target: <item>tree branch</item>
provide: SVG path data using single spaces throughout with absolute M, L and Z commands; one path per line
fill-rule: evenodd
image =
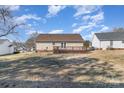
M 9 30 L 8 28 L 8 31 L 5 31 L 7 32 L 1 35 L 0 36 L 0 37 L 7 36 L 9 34 L 16 33 L 14 31 L 16 27 L 20 26 L 21 25 L 25 25 L 23 24 L 17 24 L 11 27 L 10 28 L 8 26 Z

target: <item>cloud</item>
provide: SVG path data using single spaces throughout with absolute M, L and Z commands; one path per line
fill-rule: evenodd
M 59 30 L 53 30 L 48 33 L 50 34 L 56 34 L 63 33 L 65 31 L 61 29 Z
M 91 17 L 90 15 L 86 15 L 85 17 L 84 15 L 82 19 L 85 21 L 89 20 Z
M 29 27 L 32 27 L 32 24 L 28 24 Z
M 82 17 L 84 18 L 81 18 L 85 21 L 88 21 L 89 20 L 93 22 L 98 23 L 104 20 L 104 12 L 100 12 L 97 14 L 92 16 L 88 15 Z
M 93 13 L 91 17 L 91 13 L 89 16 L 89 14 L 85 15 L 81 15 L 84 16 L 82 18 L 84 22 L 83 23 L 85 24 L 82 24 L 77 28 L 73 30 L 73 33 L 80 33 L 85 30 L 86 31 L 90 31 L 96 28 L 102 27 L 99 25 L 103 22 L 104 18 L 104 12 L 102 12 L 101 10 L 96 12 L 99 12 L 95 14 Z M 106 29 L 107 29 L 107 27 L 103 28 Z
M 74 32 L 72 33 L 81 33 L 82 31 L 88 29 L 86 30 L 90 30 L 94 27 L 96 27 L 96 24 L 94 23 L 89 23 L 88 25 L 80 26 L 72 31 Z
M 72 27 L 76 27 L 77 25 L 77 23 L 73 23 L 72 26 Z
M 25 23 L 26 21 L 31 19 L 36 20 L 40 20 L 42 18 L 37 16 L 38 15 L 31 14 L 27 14 L 29 15 L 23 15 L 19 17 L 16 17 L 14 18 L 17 23 Z
M 83 30 L 87 27 L 85 26 L 81 26 L 73 30 L 73 33 L 79 33 L 83 31 L 81 30 Z
M 18 5 L 1 5 L 0 8 L 9 8 L 10 11 L 15 11 L 20 9 L 20 6 Z
M 73 33 L 79 33 L 83 34 L 83 30 L 85 35 L 83 36 L 85 39 L 89 39 L 90 40 L 93 34 L 93 33 L 98 32 L 104 32 L 109 30 L 110 29 L 107 25 L 106 27 L 103 22 L 104 22 L 104 12 L 102 10 L 102 6 L 74 6 L 74 7 L 76 11 L 77 12 L 73 15 L 75 19 L 79 20 L 79 22 L 82 17 L 83 22 L 79 24 L 77 24 L 78 26 L 77 28 L 73 29 Z
M 85 30 L 85 31 L 89 31 L 93 29 L 94 28 L 99 27 L 99 25 L 104 19 L 104 12 L 102 12 L 101 8 L 103 7 L 101 6 L 94 6 L 88 5 L 90 6 L 74 6 L 75 10 L 76 8 L 76 14 L 75 12 L 74 17 L 76 17 L 76 18 L 80 16 L 81 16 L 83 20 L 83 24 L 80 24 L 78 28 L 77 26 L 77 28 L 73 30 L 73 33 L 80 33 Z M 92 17 L 91 15 L 92 13 Z
M 85 35 L 84 34 L 84 38 L 89 40 L 93 37 L 94 33 L 103 32 L 105 32 L 109 30 L 110 28 L 107 26 L 103 25 L 99 26 L 101 25 L 98 26 L 102 28 L 99 30 L 95 30 L 90 32 L 89 34 Z
M 92 31 L 88 34 L 83 37 L 86 39 L 91 39 L 93 37 L 94 33 L 103 32 L 105 32 L 109 30 L 110 28 L 108 26 L 102 25 L 100 25 L 98 26 L 102 28 L 100 30 L 96 30 Z
M 83 36 L 84 39 L 88 39 L 88 41 L 91 37 L 92 39 L 92 34 L 90 34 Z
M 99 13 L 91 17 L 91 19 L 93 22 L 97 22 L 96 23 L 101 21 L 104 20 L 104 12 L 99 12 Z
M 97 6 L 93 5 L 95 6 L 91 5 L 85 5 L 83 6 L 74 6 L 74 9 L 76 9 L 76 13 L 72 16 L 76 17 L 86 14 L 88 14 L 96 11 L 100 9 L 101 7 L 102 6 Z
M 49 18 L 55 16 L 62 10 L 65 8 L 66 8 L 66 6 L 54 5 L 50 6 L 48 6 L 48 13 L 46 17 Z
M 39 34 L 43 33 L 43 32 L 39 30 L 39 31 L 32 30 L 28 30 L 26 34 L 29 35 L 30 35 L 34 33 L 39 33 Z
M 100 31 L 100 32 L 104 32 L 109 30 L 109 27 L 104 25 L 102 25 L 102 27 Z
M 14 5 L 9 7 L 11 11 L 15 11 L 20 9 L 20 6 L 18 5 Z

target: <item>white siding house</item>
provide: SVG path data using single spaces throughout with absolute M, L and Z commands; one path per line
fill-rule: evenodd
M 10 41 L 6 39 L 0 39 L 0 55 L 10 54 L 14 53 L 14 47 Z
M 124 32 L 105 32 L 103 33 L 96 33 L 93 35 L 92 42 L 92 46 L 98 49 L 105 49 L 109 48 L 118 49 L 124 49 Z

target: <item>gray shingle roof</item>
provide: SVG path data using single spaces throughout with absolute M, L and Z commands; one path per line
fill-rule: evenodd
M 120 41 L 124 40 L 124 32 L 106 32 L 102 33 L 95 33 L 95 34 L 100 41 L 110 41 L 111 40 L 116 41 Z

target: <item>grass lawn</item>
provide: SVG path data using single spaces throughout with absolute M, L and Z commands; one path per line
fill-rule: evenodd
M 31 53 L 24 53 L 16 54 L 12 55 L 0 56 L 0 87 L 35 87 L 38 85 L 39 87 L 86 87 L 84 83 L 90 83 L 94 85 L 92 87 L 102 83 L 109 84 L 115 84 L 124 83 L 124 51 L 122 50 L 114 50 L 100 51 L 96 50 L 98 51 L 93 51 L 87 54 L 52 54 L 46 53 L 38 54 L 30 52 Z M 90 87 L 91 86 L 89 84 L 88 87 Z M 59 82 L 60 86 L 59 85 L 57 82 Z M 39 84 L 40 82 L 41 86 Z M 14 82 L 13 84 L 11 83 Z M 21 83 L 16 83 L 19 82 Z

